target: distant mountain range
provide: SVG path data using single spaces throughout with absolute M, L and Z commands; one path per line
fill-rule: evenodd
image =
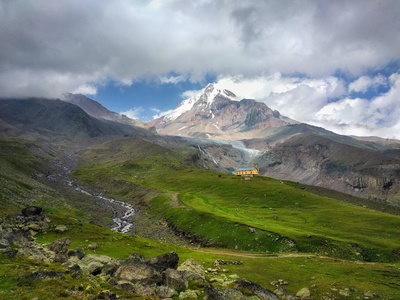
M 18 137 L 24 137 L 38 135 L 42 137 L 65 137 L 83 139 L 104 136 L 122 135 L 131 136 L 146 136 L 152 134 L 149 130 L 143 128 L 101 118 L 97 118 L 90 115 L 78 106 L 68 102 L 55 99 L 49 99 L 32 98 L 28 99 L 0 99 L 0 133 L 4 135 Z
M 239 99 L 234 93 L 214 84 L 209 84 L 202 93 L 184 101 L 169 113 L 150 122 L 160 134 L 181 136 L 195 138 L 206 138 L 210 140 L 242 140 L 248 148 L 258 150 L 258 155 L 251 161 L 238 162 L 238 166 L 245 164 L 251 164 L 258 167 L 261 175 L 282 179 L 297 181 L 307 184 L 321 186 L 380 201 L 388 201 L 400 205 L 400 145 L 398 140 L 388 140 L 375 137 L 352 137 L 339 135 L 321 128 L 298 122 L 284 116 L 262 103 L 247 99 Z M 223 161 L 213 148 L 214 161 Z
M 41 139 L 68 138 L 72 140 L 99 137 L 128 136 L 141 138 L 153 143 L 187 151 L 197 151 L 190 163 L 199 167 L 231 172 L 242 166 L 258 166 L 261 175 L 329 188 L 378 201 L 400 204 L 400 141 L 382 139 L 373 137 L 357 138 L 335 134 L 322 128 L 298 122 L 284 116 L 262 103 L 247 99 L 240 99 L 233 93 L 222 87 L 210 84 L 200 94 L 184 101 L 169 113 L 146 124 L 108 110 L 98 103 L 82 95 L 66 94 L 65 101 L 33 98 L 29 99 L 0 99 L 0 135 Z

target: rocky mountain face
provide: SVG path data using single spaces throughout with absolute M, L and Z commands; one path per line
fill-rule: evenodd
M 172 112 L 150 122 L 151 125 L 155 126 L 159 134 L 206 138 L 228 140 L 237 140 L 264 137 L 271 129 L 281 127 L 290 124 L 296 124 L 297 122 L 281 115 L 278 111 L 273 111 L 266 104 L 254 101 L 256 100 L 243 99 L 239 101 L 235 94 L 214 84 L 209 84 L 201 94 L 186 100 L 176 107 Z
M 130 118 L 124 115 L 119 114 L 111 111 L 106 108 L 99 103 L 81 94 L 76 94 L 68 93 L 63 96 L 65 97 L 64 101 L 71 103 L 79 107 L 83 110 L 89 115 L 95 118 L 105 120 L 116 122 L 120 123 L 149 129 L 151 127 L 144 123 L 139 120 Z
M 400 191 L 400 162 L 399 157 L 400 149 L 383 150 L 374 148 L 379 146 L 373 144 L 351 143 L 351 139 L 340 140 L 336 138 L 307 133 L 303 133 L 292 137 L 277 145 L 257 158 L 255 163 L 259 166 L 262 175 L 280 179 L 296 181 L 312 185 L 320 186 L 354 195 L 392 204 L 400 205 L 398 196 Z

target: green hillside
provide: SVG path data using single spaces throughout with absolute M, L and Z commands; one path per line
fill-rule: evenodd
M 149 202 L 149 213 L 160 214 L 172 224 L 194 236 L 205 244 L 243 250 L 272 253 L 297 251 L 350 259 L 356 259 L 368 261 L 395 261 L 397 250 L 400 246 L 399 237 L 400 217 L 368 209 L 330 198 L 322 197 L 273 179 L 258 177 L 248 181 L 236 176 L 192 168 L 185 165 L 179 155 L 167 149 L 158 148 L 160 153 L 146 152 L 146 143 L 141 143 L 141 154 L 136 158 L 123 160 L 118 154 L 112 164 L 102 158 L 107 157 L 107 145 L 96 152 L 96 163 L 90 167 L 82 168 L 75 172 L 76 176 L 86 183 L 106 187 L 111 196 L 122 195 L 127 199 L 135 197 L 134 191 L 139 185 L 158 190 L 161 194 Z M 94 151 L 88 151 L 84 157 L 87 162 L 93 159 Z

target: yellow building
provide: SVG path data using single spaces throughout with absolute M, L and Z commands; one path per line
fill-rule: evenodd
M 258 169 L 254 167 L 241 167 L 243 168 L 238 168 L 236 171 L 236 175 L 247 176 L 258 175 Z

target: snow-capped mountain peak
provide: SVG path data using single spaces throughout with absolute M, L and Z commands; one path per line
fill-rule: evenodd
M 163 116 L 164 120 L 172 121 L 176 119 L 184 113 L 191 110 L 195 106 L 202 106 L 204 109 L 208 107 L 209 108 L 214 101 L 219 97 L 226 98 L 230 100 L 235 100 L 235 101 L 239 100 L 234 93 L 214 83 L 209 84 L 196 95 L 190 98 L 183 101 L 176 107 L 174 109 Z

